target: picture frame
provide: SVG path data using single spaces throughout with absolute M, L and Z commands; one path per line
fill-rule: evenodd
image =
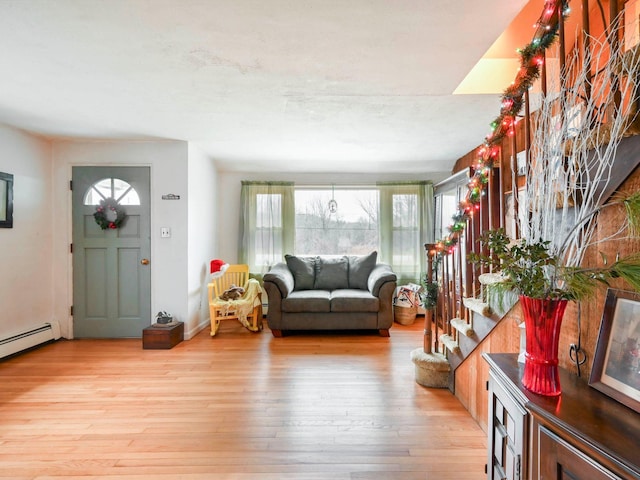
M 8 173 L 0 172 L 0 228 L 13 228 L 13 175 Z
M 526 175 L 527 171 L 527 160 L 526 151 L 524 150 L 519 152 L 518 152 L 516 156 L 516 171 L 517 175 L 522 176 Z
M 513 191 L 505 192 L 504 209 L 504 213 L 505 217 L 504 222 L 505 233 L 511 239 L 516 240 L 523 237 L 522 228 L 526 228 L 526 187 L 521 187 L 516 190 L 517 200 Z M 518 211 L 516 215 L 516 200 L 518 205 Z
M 515 203 L 515 198 L 512 191 L 506 193 L 505 196 L 504 206 L 505 212 L 505 232 L 508 237 L 512 239 L 516 239 L 517 226 L 516 226 Z
M 609 288 L 607 293 L 594 359 L 589 385 L 637 412 L 640 413 L 640 293 L 631 292 Z

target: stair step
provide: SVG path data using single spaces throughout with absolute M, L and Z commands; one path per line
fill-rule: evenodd
M 483 285 L 494 285 L 503 282 L 505 278 L 502 274 L 498 273 L 484 273 L 486 274 L 481 274 L 478 278 L 479 283 Z
M 450 321 L 450 325 L 459 332 L 464 335 L 468 337 L 472 337 L 475 333 L 471 325 L 466 322 L 464 319 L 455 318 Z
M 472 298 L 463 298 L 463 305 L 470 310 L 483 316 L 487 317 L 491 315 L 492 311 L 491 307 L 480 299 Z
M 452 336 L 447 334 L 444 334 L 439 337 L 440 342 L 452 353 L 455 354 L 459 354 L 460 352 L 460 348 L 456 341 Z

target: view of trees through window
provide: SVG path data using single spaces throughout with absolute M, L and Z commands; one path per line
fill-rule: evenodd
M 303 188 L 297 187 L 295 191 L 295 253 L 301 255 L 333 255 L 337 254 L 364 255 L 379 249 L 379 232 L 378 211 L 379 193 L 377 189 L 327 188 Z M 337 210 L 332 214 L 329 203 L 333 199 L 337 204 Z
M 379 262 L 390 264 L 402 282 L 419 282 L 424 268 L 424 242 L 431 236 L 428 227 L 428 207 L 425 200 L 424 183 L 398 183 L 352 186 L 342 185 L 338 187 L 330 185 L 305 186 L 289 184 L 258 184 L 243 184 L 243 229 L 241 235 L 241 258 L 250 265 L 252 272 L 267 272 L 273 265 L 284 260 L 285 254 L 306 255 L 365 255 L 377 250 Z
M 277 258 L 283 258 L 284 254 L 283 249 L 283 240 L 282 194 L 256 194 L 255 242 L 255 260 L 258 265 L 266 265 L 270 264 L 270 259 Z
M 416 194 L 394 194 L 392 197 L 392 229 L 393 233 L 392 246 L 393 255 L 392 262 L 396 265 L 407 265 L 413 268 L 416 264 L 416 260 L 422 253 L 421 249 L 420 234 L 418 223 L 418 199 Z

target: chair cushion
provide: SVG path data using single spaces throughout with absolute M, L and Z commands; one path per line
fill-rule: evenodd
M 314 288 L 315 276 L 315 268 L 317 260 L 317 257 L 300 257 L 286 254 L 285 258 L 287 265 L 293 276 L 294 280 L 294 291 L 309 290 Z
M 376 264 L 377 260 L 377 251 L 375 251 L 370 254 L 365 256 L 349 256 L 348 260 L 349 265 L 348 276 L 349 289 L 357 289 L 368 290 L 368 282 L 369 276 Z
M 379 308 L 379 299 L 371 294 L 368 290 L 352 289 L 342 289 L 331 292 L 331 312 L 378 312 Z
M 318 257 L 315 266 L 316 269 L 314 289 L 331 290 L 348 288 L 348 259 L 345 255 L 341 257 Z
M 323 290 L 306 290 L 302 291 L 294 291 L 286 298 L 282 299 L 282 311 L 290 313 L 310 312 L 319 313 L 323 313 L 330 312 L 330 292 Z

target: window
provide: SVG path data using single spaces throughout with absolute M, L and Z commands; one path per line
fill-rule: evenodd
M 119 205 L 140 205 L 140 199 L 135 189 L 127 182 L 117 178 L 105 178 L 93 184 L 86 192 L 83 201 L 84 205 L 99 205 L 101 201 L 112 197 Z
M 465 197 L 468 190 L 468 185 L 471 172 L 469 169 L 465 169 L 435 186 L 435 228 L 436 238 L 441 239 L 449 234 L 449 227 L 452 222 L 452 218 L 459 210 L 460 203 Z M 442 258 L 445 263 L 447 272 L 455 272 L 458 265 L 466 264 L 466 229 L 461 234 L 458 246 L 453 255 L 446 255 Z M 466 285 L 468 274 L 467 268 L 460 269 L 462 285 Z
M 241 227 L 239 245 L 239 259 L 240 263 L 248 264 L 252 274 L 266 274 L 270 267 L 283 260 L 285 254 L 293 251 L 293 228 L 285 228 L 285 226 L 294 225 L 293 202 L 293 183 L 247 182 L 243 181 L 241 193 Z
M 390 263 L 398 276 L 400 284 L 410 282 L 419 283 L 423 276 L 426 269 L 426 255 L 423 244 L 432 242 L 433 234 L 432 218 L 433 214 L 433 200 L 431 184 L 424 184 L 412 183 L 410 184 L 383 184 L 379 185 L 381 199 L 380 204 L 381 252 L 383 261 Z
M 418 211 L 418 198 L 416 193 L 410 194 L 392 195 L 393 222 L 393 245 L 401 248 L 393 248 L 393 256 L 392 263 L 400 265 L 415 264 L 418 257 L 417 254 L 422 254 L 422 252 L 417 252 L 417 247 L 420 247 L 420 239 Z
M 255 263 L 259 265 L 269 266 L 273 264 L 271 258 L 281 258 L 284 254 L 283 250 L 282 231 L 283 224 L 282 215 L 282 194 L 258 194 L 256 197 L 256 218 L 255 241 L 255 250 L 256 252 Z
M 375 250 L 379 252 L 379 261 L 391 264 L 401 283 L 420 282 L 425 268 L 426 255 L 423 244 L 433 242 L 433 192 L 431 183 L 391 184 L 352 187 L 344 186 L 296 186 L 292 184 L 253 182 L 242 182 L 242 213 L 239 257 L 241 262 L 249 264 L 253 274 L 265 273 L 275 263 L 283 261 L 285 254 L 310 255 L 365 255 Z M 334 212 L 329 206 L 333 199 L 338 205 Z
M 363 189 L 324 187 L 302 188 L 295 188 L 295 235 L 294 252 L 299 255 L 364 255 L 378 249 L 378 191 L 374 189 Z M 329 204 L 331 200 L 335 200 L 337 207 L 335 213 L 331 212 Z

